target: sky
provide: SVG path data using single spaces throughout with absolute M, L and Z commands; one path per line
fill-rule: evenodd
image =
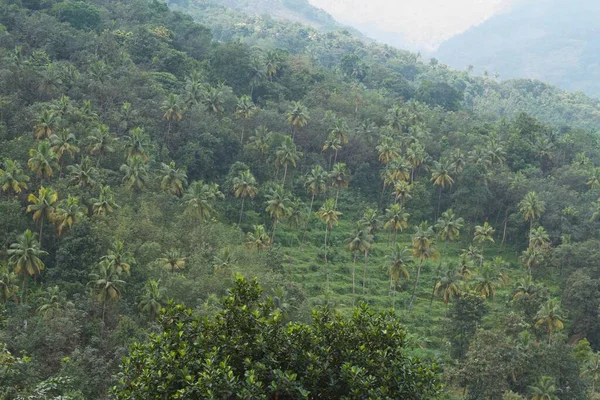
M 496 14 L 506 10 L 516 3 L 524 0 L 308 0 L 312 4 L 327 11 L 340 22 L 355 27 L 375 39 L 391 44 L 425 52 L 433 52 L 445 40 L 455 35 L 463 32 L 472 26 L 477 25 Z

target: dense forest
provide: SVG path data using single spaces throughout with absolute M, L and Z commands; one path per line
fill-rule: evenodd
M 600 125 L 599 101 L 533 81 L 517 80 L 501 83 L 382 45 L 362 41 L 347 30 L 324 31 L 266 16 L 247 15 L 211 1 L 0 0 L 0 399 L 324 398 L 371 399 L 596 399 L 600 375 L 600 149 L 596 132 Z

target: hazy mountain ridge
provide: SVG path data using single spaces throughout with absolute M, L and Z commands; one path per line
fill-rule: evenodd
M 600 3 L 587 0 L 570 1 L 560 0 L 548 0 L 523 4 L 506 13 L 496 16 L 481 24 L 443 43 L 435 54 L 437 58 L 453 67 L 461 69 L 473 64 L 476 72 L 488 71 L 492 73 L 498 72 L 502 78 L 523 78 L 538 79 L 571 91 L 583 91 L 594 96 L 600 96 L 600 51 L 600 39 L 595 19 L 600 15 Z

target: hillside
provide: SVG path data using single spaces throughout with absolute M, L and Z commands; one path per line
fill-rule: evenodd
M 600 97 L 600 56 L 600 38 L 597 25 L 597 17 L 600 13 L 600 3 L 593 0 L 544 0 L 525 2 L 506 13 L 491 18 L 482 24 L 454 37 L 443 43 L 435 54 L 437 58 L 455 68 L 464 69 L 469 65 L 473 65 L 476 73 L 480 74 L 486 70 L 491 74 L 499 73 L 502 79 L 521 78 L 537 79 L 570 91 L 582 91 L 592 96 Z
M 570 95 L 550 85 L 524 80 L 503 83 L 473 76 L 401 50 L 362 41 L 344 29 L 325 32 L 300 24 L 189 3 L 187 8 L 151 0 L 22 1 L 0 0 L 0 383 L 0 398 L 9 400 L 42 398 L 83 399 L 217 398 L 312 398 L 524 399 L 540 391 L 562 400 L 585 400 L 597 394 L 596 373 L 600 364 L 600 150 L 594 128 L 600 126 L 598 103 L 580 94 Z

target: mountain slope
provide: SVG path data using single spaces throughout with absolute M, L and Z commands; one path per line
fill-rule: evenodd
M 596 20 L 600 12 L 600 3 L 592 0 L 543 0 L 524 4 L 505 14 L 499 15 L 443 43 L 435 55 L 440 60 L 456 68 L 465 68 L 469 65 L 473 65 L 477 71 L 498 72 L 502 78 L 528 78 L 542 80 L 572 91 L 580 90 L 595 96 L 600 96 L 600 71 L 597 67 L 600 63 L 600 40 Z

